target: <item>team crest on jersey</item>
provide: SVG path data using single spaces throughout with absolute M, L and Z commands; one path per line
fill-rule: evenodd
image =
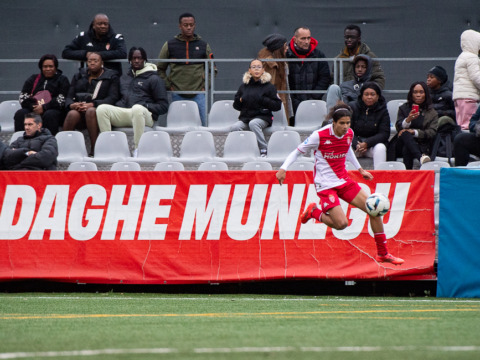
M 335 196 L 333 195 L 329 195 L 329 201 L 332 203 L 336 202 L 335 201 Z
M 110 49 L 110 45 L 108 42 L 106 45 L 106 50 L 109 50 Z
M 347 137 L 347 141 L 348 145 L 351 145 L 352 140 L 353 139 L 349 137 L 348 139 Z

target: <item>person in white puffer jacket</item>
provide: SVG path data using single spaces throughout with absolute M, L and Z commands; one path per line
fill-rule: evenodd
M 456 118 L 457 124 L 463 129 L 468 129 L 470 119 L 475 112 L 480 101 L 480 33 L 473 30 L 465 30 L 461 36 L 461 44 L 462 52 L 455 62 L 455 71 L 453 89 L 453 99 L 455 104 Z

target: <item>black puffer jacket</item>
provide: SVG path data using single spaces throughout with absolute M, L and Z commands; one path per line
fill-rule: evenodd
M 325 58 L 324 53 L 318 49 L 318 41 L 311 37 L 311 47 L 309 52 L 304 55 L 300 54 L 294 45 L 293 37 L 288 48 L 286 55 L 287 58 L 295 58 L 302 59 L 302 61 L 294 62 L 288 62 L 289 70 L 289 85 L 291 90 L 326 90 L 330 83 L 330 70 L 326 61 L 322 61 L 316 62 L 306 60 L 312 58 Z M 300 101 L 312 99 L 322 100 L 323 94 L 292 94 L 291 97 L 295 113 Z
M 131 69 L 120 78 L 120 88 L 121 98 L 116 104 L 117 107 L 130 108 L 137 104 L 144 106 L 152 113 L 152 117 L 155 121 L 159 115 L 165 114 L 168 110 L 168 102 L 166 89 L 164 81 L 157 75 L 157 69 L 156 65 L 147 62 L 144 68 L 135 72 Z
M 83 94 L 87 93 L 93 95 L 96 87 L 99 82 L 102 81 L 96 98 L 86 102 L 93 102 L 95 107 L 102 104 L 109 104 L 113 105 L 119 98 L 119 77 L 116 71 L 105 69 L 103 74 L 89 83 L 87 69 L 81 68 L 78 73 L 73 76 L 66 101 L 66 108 L 69 109 L 69 106 L 75 102 L 84 101 L 84 99 L 80 99 L 77 95 L 83 93 Z
M 58 152 L 57 140 L 50 132 L 48 129 L 42 128 L 41 130 L 36 132 L 33 136 L 26 136 L 25 134 L 14 141 L 3 153 L 3 162 L 6 169 L 11 170 L 55 170 L 56 168 Z M 36 151 L 36 154 L 28 156 L 25 153 L 31 150 Z
M 455 115 L 455 108 L 449 83 L 445 83 L 437 90 L 429 89 L 432 99 L 434 109 L 438 112 L 438 117 L 444 116 L 448 116 L 455 120 L 456 116 Z
M 249 72 L 246 72 L 243 77 L 243 83 L 239 88 L 234 98 L 233 107 L 240 112 L 239 119 L 245 123 L 248 123 L 255 118 L 259 118 L 266 121 L 271 125 L 272 124 L 273 116 L 272 111 L 277 111 L 281 109 L 282 101 L 278 96 L 275 88 L 271 82 L 271 75 L 265 71 L 257 82 L 254 80 Z
M 365 60 L 367 63 L 367 69 L 365 73 L 360 78 L 354 74 L 354 80 L 345 81 L 342 83 L 340 85 L 343 101 L 347 103 L 357 100 L 360 94 L 360 91 L 364 84 L 366 82 L 370 81 L 371 77 L 372 69 L 373 65 L 372 61 L 369 56 L 362 54 L 356 56 L 355 60 L 354 65 L 352 69 L 354 72 L 356 62 L 361 59 Z
M 32 95 L 34 95 L 38 92 L 44 90 L 48 90 L 52 96 L 52 100 L 48 103 L 43 105 L 44 112 L 50 109 L 64 110 L 65 106 L 65 100 L 69 89 L 70 83 L 67 77 L 62 74 L 62 71 L 57 69 L 57 73 L 51 78 L 45 78 L 42 73 L 34 89 L 33 87 L 38 74 L 31 75 L 25 82 L 19 97 L 19 101 L 22 107 L 31 111 L 32 103 Z
M 386 104 L 385 98 L 381 95 L 379 99 L 372 107 L 367 107 L 360 96 L 357 100 L 358 101 L 349 103 L 353 111 L 351 122 L 351 127 L 355 135 L 351 146 L 355 149 L 358 142 L 366 142 L 368 149 L 380 143 L 387 144 L 390 134 L 390 119 Z
M 93 29 L 93 22 L 87 32 L 82 32 L 68 45 L 64 49 L 62 53 L 62 58 L 73 60 L 86 61 L 86 54 L 89 52 L 98 52 L 102 57 L 105 67 L 116 71 L 120 74 L 122 74 L 122 64 L 119 62 L 109 62 L 109 60 L 120 59 L 126 59 L 127 57 L 126 45 L 123 35 L 115 33 L 111 26 L 110 27 L 108 33 L 100 39 L 97 38 Z

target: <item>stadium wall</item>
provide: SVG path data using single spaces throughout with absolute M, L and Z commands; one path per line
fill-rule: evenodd
M 62 49 L 80 32 L 86 30 L 95 14 L 101 12 L 107 14 L 115 31 L 124 34 L 127 46 L 143 46 L 151 59 L 156 58 L 164 42 L 178 33 L 178 16 L 185 11 L 193 12 L 197 20 L 197 33 L 209 42 L 216 58 L 232 58 L 249 59 L 255 57 L 265 36 L 276 31 L 290 37 L 297 26 L 306 26 L 310 28 L 313 36 L 320 42 L 320 49 L 330 58 L 335 57 L 343 47 L 343 28 L 350 23 L 358 24 L 362 29 L 362 38 L 380 58 L 395 58 L 456 57 L 460 52 L 459 40 L 461 32 L 467 29 L 480 30 L 480 17 L 477 0 L 464 0 L 390 1 L 374 0 L 367 2 L 347 0 L 342 1 L 294 0 L 237 1 L 225 0 L 132 1 L 120 0 L 113 1 L 99 0 L 46 0 L 41 2 L 32 0 L 2 1 L 0 5 L 0 59 L 37 59 L 46 53 L 53 53 L 60 57 Z M 412 82 L 425 77 L 426 71 L 440 62 L 436 61 L 421 62 L 383 61 L 387 79 L 387 89 L 407 89 Z M 38 71 L 36 63 L 2 62 L 0 68 L 0 91 L 20 90 L 23 83 L 29 75 Z M 217 89 L 236 90 L 246 67 L 245 63 L 221 63 L 216 83 Z M 70 78 L 78 67 L 78 63 L 62 63 L 61 67 Z M 453 60 L 440 61 L 453 79 Z M 1 95 L 0 100 L 16 98 L 11 95 Z

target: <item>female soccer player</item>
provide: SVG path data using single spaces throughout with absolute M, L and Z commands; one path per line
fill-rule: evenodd
M 286 177 L 286 170 L 297 158 L 310 150 L 314 151 L 315 158 L 314 181 L 321 206 L 321 211 L 315 203 L 310 203 L 301 216 L 301 222 L 305 223 L 313 218 L 324 223 L 328 226 L 338 230 L 344 230 L 348 225 L 348 220 L 340 205 L 339 198 L 366 212 L 365 202 L 367 198 L 367 194 L 356 182 L 349 178 L 345 164 L 346 160 L 350 161 L 365 179 L 369 180 L 373 179 L 373 175 L 363 169 L 356 158 L 351 145 L 354 134 L 350 127 L 352 112 L 350 107 L 344 103 L 340 102 L 331 109 L 328 116 L 334 122 L 315 131 L 289 155 L 275 175 L 281 186 Z M 369 215 L 377 250 L 376 261 L 381 262 L 387 262 L 396 265 L 402 265 L 404 260 L 388 253 L 382 218 Z

